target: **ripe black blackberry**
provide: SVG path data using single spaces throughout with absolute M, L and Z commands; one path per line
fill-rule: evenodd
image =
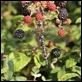
M 21 13 L 25 16 L 32 14 L 31 13 L 31 11 L 26 9 L 27 8 L 22 8 Z
M 50 53 L 52 58 L 56 57 L 54 58 L 56 58 L 60 56 L 60 49 L 56 48 L 55 48 L 53 49 L 52 49 L 51 53 Z
M 58 6 L 62 8 L 65 8 L 66 6 L 67 1 L 55 1 L 56 6 Z
M 24 36 L 24 31 L 20 29 L 19 29 L 15 31 L 14 36 L 15 38 L 22 39 Z
M 68 18 L 68 13 L 66 9 L 67 8 L 61 8 L 59 11 L 59 15 L 58 16 L 60 20 L 66 20 L 67 16 Z

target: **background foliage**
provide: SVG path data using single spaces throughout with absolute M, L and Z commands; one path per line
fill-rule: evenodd
M 5 3 L 1 2 L 1 80 L 4 81 L 27 81 L 31 80 L 36 81 L 34 80 L 43 81 L 80 81 L 81 79 L 81 49 L 80 51 L 81 45 L 81 1 L 68 1 L 67 8 L 67 9 L 69 13 L 69 18 L 71 18 L 72 22 L 73 23 L 69 26 L 64 26 L 64 27 L 66 30 L 66 36 L 63 38 L 58 37 L 57 35 L 57 31 L 53 28 L 48 29 L 45 33 L 45 44 L 47 44 L 49 40 L 53 41 L 56 45 L 53 47 L 59 47 L 61 50 L 61 54 L 54 65 L 54 68 L 51 67 L 51 65 L 47 66 L 46 65 L 44 60 L 41 56 L 41 50 L 37 50 L 35 56 L 31 55 L 32 50 L 35 49 L 37 43 L 35 39 L 35 34 L 34 29 L 30 27 L 27 25 L 23 25 L 21 26 L 19 22 L 21 22 L 18 20 L 22 20 L 23 16 L 21 13 L 21 6 L 19 3 L 19 1 L 5 1 Z M 24 30 L 25 31 L 25 35 L 24 39 L 20 41 L 14 38 L 13 39 L 13 34 L 16 29 L 17 29 L 20 28 Z M 49 58 L 49 63 L 52 64 L 52 59 Z M 49 51 L 53 48 L 49 48 L 48 51 Z M 50 24 L 49 26 L 54 26 Z

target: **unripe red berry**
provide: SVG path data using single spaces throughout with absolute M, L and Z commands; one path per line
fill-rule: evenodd
M 43 17 L 41 13 L 37 13 L 35 18 L 37 19 L 35 20 L 42 20 L 43 18 Z
M 50 11 L 55 11 L 56 9 L 56 5 L 52 3 L 48 2 L 48 4 L 47 5 Z
M 60 37 L 64 37 L 65 35 L 65 30 L 61 28 L 59 29 L 58 30 L 58 34 Z
M 54 46 L 54 43 L 51 41 L 49 41 L 47 47 L 49 47 L 49 48 Z
M 32 18 L 28 15 L 24 17 L 24 22 L 29 23 L 29 24 L 32 23 Z

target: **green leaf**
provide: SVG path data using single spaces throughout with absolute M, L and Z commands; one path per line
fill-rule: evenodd
M 81 67 L 77 66 L 74 66 L 72 69 L 72 71 L 78 73 L 80 76 L 81 74 Z
M 22 15 L 16 15 L 18 16 L 14 16 L 13 21 L 18 22 L 18 20 L 23 20 L 24 16 Z
M 57 12 L 53 12 L 52 10 L 51 15 L 51 20 L 58 17 L 58 16 Z
M 42 75 L 40 73 L 38 74 L 31 72 L 31 75 L 35 77 L 36 79 L 36 77 L 40 77 Z
M 56 68 L 52 69 L 50 73 L 52 74 L 57 72 L 62 68 L 58 67 L 54 67 Z
M 16 81 L 15 77 L 14 77 L 9 81 Z
M 17 26 L 19 21 L 22 21 L 24 17 L 23 15 L 16 15 L 18 16 L 14 16 L 13 20 L 13 24 L 16 28 Z
M 32 69 L 32 72 L 36 74 L 40 71 L 39 70 L 35 65 Z
M 30 27 L 26 24 L 25 24 L 20 28 L 24 31 L 27 31 L 33 28 Z
M 8 60 L 8 66 L 10 71 L 13 71 L 14 69 L 14 65 L 12 60 Z
M 75 73 L 68 73 L 63 75 L 57 80 L 60 81 L 68 81 L 66 80 L 70 79 L 74 77 L 78 77 L 79 75 Z
M 8 70 L 8 68 L 4 67 L 6 68 L 2 68 L 1 70 L 1 74 L 4 73 L 6 73 Z
M 37 68 L 40 68 L 41 66 L 38 56 L 35 56 L 34 58 L 34 62 Z
M 17 71 L 15 72 L 19 71 L 24 67 L 30 62 L 31 58 L 22 53 L 14 54 L 13 52 L 9 54 L 9 59 L 13 61 L 14 65 L 14 71 Z M 19 55 L 17 57 L 14 55 Z
M 40 78 L 44 81 L 46 81 L 46 78 L 43 76 Z
M 16 81 L 26 81 L 27 79 L 27 78 L 22 76 L 18 76 L 14 78 L 16 78 Z
M 36 74 L 35 77 L 40 77 L 41 76 L 40 72 L 39 74 Z
M 12 77 L 13 76 L 13 72 L 9 70 L 4 74 L 5 79 L 9 81 Z
M 70 58 L 66 61 L 65 67 L 66 65 L 66 68 L 69 68 L 75 66 L 77 62 L 74 60 L 76 59 Z
M 31 72 L 31 75 L 35 77 L 37 75 L 35 73 Z
M 81 17 L 79 17 L 76 21 L 76 23 L 81 23 Z
M 4 45 L 6 44 L 2 43 L 1 44 L 1 53 L 4 53 L 4 47 L 5 49 Z
M 58 71 L 57 76 L 58 79 L 61 78 L 62 75 L 65 74 L 66 74 L 65 67 L 62 68 Z
M 3 63 L 3 68 L 1 69 L 1 73 L 7 73 L 7 72 L 9 69 L 8 63 L 8 59 L 7 57 Z

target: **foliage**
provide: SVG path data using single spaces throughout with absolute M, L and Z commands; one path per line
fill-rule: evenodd
M 21 5 L 20 7 L 19 1 L 8 1 L 6 2 L 1 4 L 1 80 L 4 81 L 30 81 L 30 80 L 34 81 L 38 80 L 36 81 L 80 81 L 81 79 L 81 49 L 80 51 L 81 45 L 81 7 L 81 1 L 68 1 L 67 10 L 68 8 L 69 16 L 72 20 L 73 21 L 71 25 L 65 25 L 64 27 L 66 30 L 66 36 L 63 38 L 58 37 L 56 33 L 57 33 L 57 30 L 54 28 L 52 28 L 54 25 L 51 22 L 47 25 L 51 28 L 47 29 L 47 30 L 44 35 L 45 37 L 45 44 L 47 44 L 49 40 L 53 41 L 55 44 L 54 48 L 55 47 L 59 47 L 61 50 L 61 54 L 60 56 L 54 64 L 53 61 L 55 59 L 51 59 L 50 56 L 50 50 L 51 52 L 52 48 L 47 48 L 47 51 L 49 55 L 49 59 L 48 60 L 49 64 L 48 67 L 45 63 L 45 60 L 42 58 L 41 53 L 42 53 L 40 49 L 37 49 L 37 44 L 34 30 L 33 29 L 33 28 L 26 24 L 21 25 L 19 20 L 23 20 L 23 16 L 24 15 L 20 14 L 21 10 Z M 23 29 L 25 32 L 25 37 L 21 40 L 15 39 L 13 36 L 14 31 L 19 28 Z M 53 19 L 53 17 L 57 17 L 57 14 L 52 12 L 51 15 L 51 19 Z M 69 5 L 73 4 L 72 5 L 72 6 Z M 36 50 L 35 52 L 33 51 Z M 55 26 L 56 27 L 56 24 Z

